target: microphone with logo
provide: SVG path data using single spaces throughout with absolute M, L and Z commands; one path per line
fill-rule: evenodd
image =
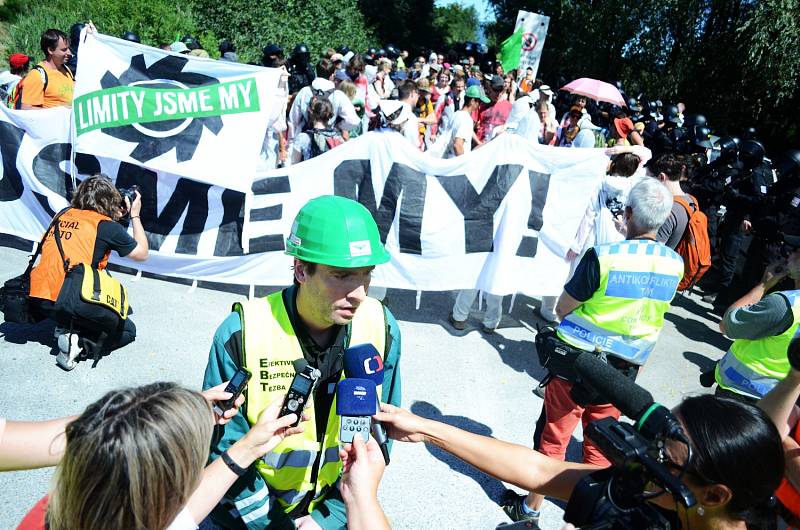
M 340 418 L 340 442 L 345 443 L 352 443 L 355 436 L 361 436 L 365 443 L 368 442 L 371 424 L 371 417 L 377 413 L 377 395 L 374 382 L 368 379 L 346 378 L 338 382 L 336 398 L 337 400 L 336 411 Z
M 344 353 L 344 372 L 346 377 L 362 378 L 371 380 L 377 388 L 384 383 L 384 370 L 382 358 L 374 345 L 367 343 L 348 347 Z M 372 436 L 380 446 L 386 465 L 390 463 L 388 447 L 388 438 L 385 427 L 379 421 L 372 421 Z M 379 398 L 376 396 L 378 410 L 380 410 Z

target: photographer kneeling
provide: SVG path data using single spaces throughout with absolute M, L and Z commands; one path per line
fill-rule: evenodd
M 43 241 L 40 260 L 30 273 L 30 290 L 31 310 L 38 319 L 53 318 L 57 324 L 55 331 L 59 349 L 57 363 L 62 369 L 71 370 L 76 366 L 76 359 L 82 351 L 98 355 L 100 351 L 111 351 L 126 345 L 135 339 L 136 327 L 130 318 L 125 318 L 113 333 L 102 333 L 88 322 L 56 311 L 56 304 L 68 270 L 82 264 L 98 270 L 105 270 L 111 250 L 136 261 L 145 261 L 148 256 L 148 243 L 140 218 L 141 196 L 136 190 L 132 202 L 128 197 L 124 199 L 109 178 L 103 175 L 95 175 L 81 182 L 72 198 L 71 206 L 58 214 L 58 221 L 52 225 Z M 129 214 L 133 230 L 133 238 L 118 221 Z
M 772 494 L 780 483 L 784 468 L 783 452 L 779 433 L 767 415 L 755 406 L 735 400 L 711 395 L 701 395 L 685 399 L 673 411 L 691 445 L 671 439 L 666 439 L 663 464 L 681 478 L 696 499 L 696 504 L 687 509 L 669 494 L 662 493 L 649 501 L 676 512 L 680 522 L 678 528 L 697 530 L 771 528 L 775 521 Z M 569 499 L 579 482 L 601 467 L 558 460 L 522 446 L 471 433 L 443 423 L 417 416 L 409 411 L 382 403 L 381 412 L 374 417 L 385 424 L 390 437 L 398 441 L 431 443 L 461 459 L 492 477 L 525 489 L 564 500 Z

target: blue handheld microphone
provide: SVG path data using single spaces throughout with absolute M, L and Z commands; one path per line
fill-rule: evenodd
M 367 343 L 348 347 L 344 353 L 344 372 L 346 377 L 352 377 L 372 380 L 376 387 L 383 384 L 384 376 L 384 368 L 381 356 L 374 345 Z M 388 438 L 385 427 L 379 421 L 373 421 L 372 426 L 372 436 L 380 446 L 386 465 L 390 463 L 388 447 Z M 376 394 L 378 411 L 380 410 L 379 399 Z
M 336 397 L 337 401 L 336 412 L 341 418 L 340 425 L 340 442 L 345 443 L 352 443 L 354 436 L 361 436 L 365 443 L 368 442 L 372 416 L 376 413 L 377 395 L 374 382 L 368 379 L 346 378 L 338 382 Z

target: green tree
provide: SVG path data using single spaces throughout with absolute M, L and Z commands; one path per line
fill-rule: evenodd
M 231 0 L 224 2 L 216 0 L 192 0 L 204 27 L 211 29 L 216 35 L 230 40 L 236 45 L 240 60 L 258 62 L 261 57 L 261 49 L 270 42 L 281 44 L 288 54 L 295 45 L 302 42 L 310 48 L 313 57 L 323 53 L 329 47 L 335 47 L 344 44 L 355 50 L 364 49 L 369 41 L 370 34 L 355 0 L 318 0 L 311 2 L 300 0 L 264 0 L 256 3 L 251 0 Z
M 475 41 L 478 29 L 480 24 L 477 11 L 473 6 L 463 7 L 458 4 L 451 4 L 444 6 L 435 6 L 434 11 L 433 25 L 435 35 L 440 39 L 441 43 L 448 46 L 469 41 Z
M 49 0 L 45 2 L 27 1 L 18 14 L 15 23 L 9 27 L 9 51 L 25 53 L 36 58 L 43 57 L 39 45 L 40 35 L 46 28 L 56 28 L 66 32 L 73 23 L 92 20 L 101 33 L 118 36 L 127 31 L 133 31 L 139 34 L 144 44 L 156 46 L 162 43 L 169 43 L 187 33 L 198 35 L 200 28 L 194 10 L 186 4 L 178 5 L 170 0 L 127 0 L 123 2 L 115 0 L 85 0 L 78 2 L 71 0 Z M 216 38 L 206 32 L 200 42 L 216 43 Z M 215 45 L 208 52 L 217 52 Z
M 433 25 L 434 9 L 434 0 L 394 0 L 390 2 L 383 2 L 372 0 L 358 0 L 359 8 L 363 14 L 367 24 L 374 29 L 375 34 L 379 40 L 379 45 L 390 43 L 413 52 L 423 47 L 428 47 L 435 43 L 435 33 Z

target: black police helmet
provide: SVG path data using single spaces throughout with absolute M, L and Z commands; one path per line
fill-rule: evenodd
M 741 141 L 739 148 L 739 157 L 744 165 L 750 168 L 754 167 L 762 162 L 766 153 L 764 146 L 758 140 L 752 139 Z
M 262 52 L 265 57 L 274 55 L 277 56 L 283 56 L 284 50 L 277 44 L 273 43 L 269 43 L 263 48 Z
M 663 104 L 661 100 L 655 100 L 655 104 L 656 108 L 662 108 L 663 106 Z
M 392 44 L 387 44 L 385 47 L 385 52 L 387 57 L 394 60 L 398 57 L 399 57 L 400 53 L 398 49 Z
M 351 50 L 350 49 L 347 45 L 341 45 L 336 49 L 337 53 L 338 53 L 344 56 L 344 55 L 348 54 Z
M 134 32 L 130 31 L 127 31 L 122 34 L 120 38 L 124 40 L 136 43 L 141 43 L 141 39 L 140 39 L 139 35 Z
M 678 107 L 674 105 L 669 105 L 665 111 L 665 121 L 675 124 L 677 124 L 680 120 Z
M 616 80 L 614 84 L 617 89 L 621 92 L 624 92 L 624 87 L 623 83 L 619 80 Z
M 297 57 L 302 55 L 309 56 L 310 54 L 308 47 L 304 43 L 300 43 L 295 46 L 292 53 L 292 56 Z
M 725 159 L 731 158 L 735 159 L 738 155 L 738 151 L 739 147 L 738 144 L 737 139 L 731 136 L 723 136 L 718 140 L 717 145 L 720 151 L 720 157 Z
M 694 126 L 694 144 L 705 149 L 712 148 L 713 146 L 710 140 L 711 131 L 708 127 L 702 126 Z
M 796 149 L 793 149 L 781 154 L 775 162 L 774 166 L 780 177 L 785 178 L 792 175 L 800 177 L 800 150 Z
M 745 140 L 755 139 L 757 135 L 757 131 L 755 127 L 749 127 L 744 130 L 744 131 L 742 135 L 742 139 Z
M 236 50 L 234 45 L 228 39 L 223 39 L 219 44 L 218 49 L 221 54 L 231 52 L 235 53 Z
M 685 117 L 684 124 L 688 126 L 693 126 L 704 127 L 707 125 L 707 121 L 704 115 L 700 114 L 695 114 L 693 115 L 689 115 Z
M 376 54 L 378 58 L 382 58 L 387 56 L 387 53 L 385 49 L 384 48 L 380 48 L 377 50 L 377 54 Z

